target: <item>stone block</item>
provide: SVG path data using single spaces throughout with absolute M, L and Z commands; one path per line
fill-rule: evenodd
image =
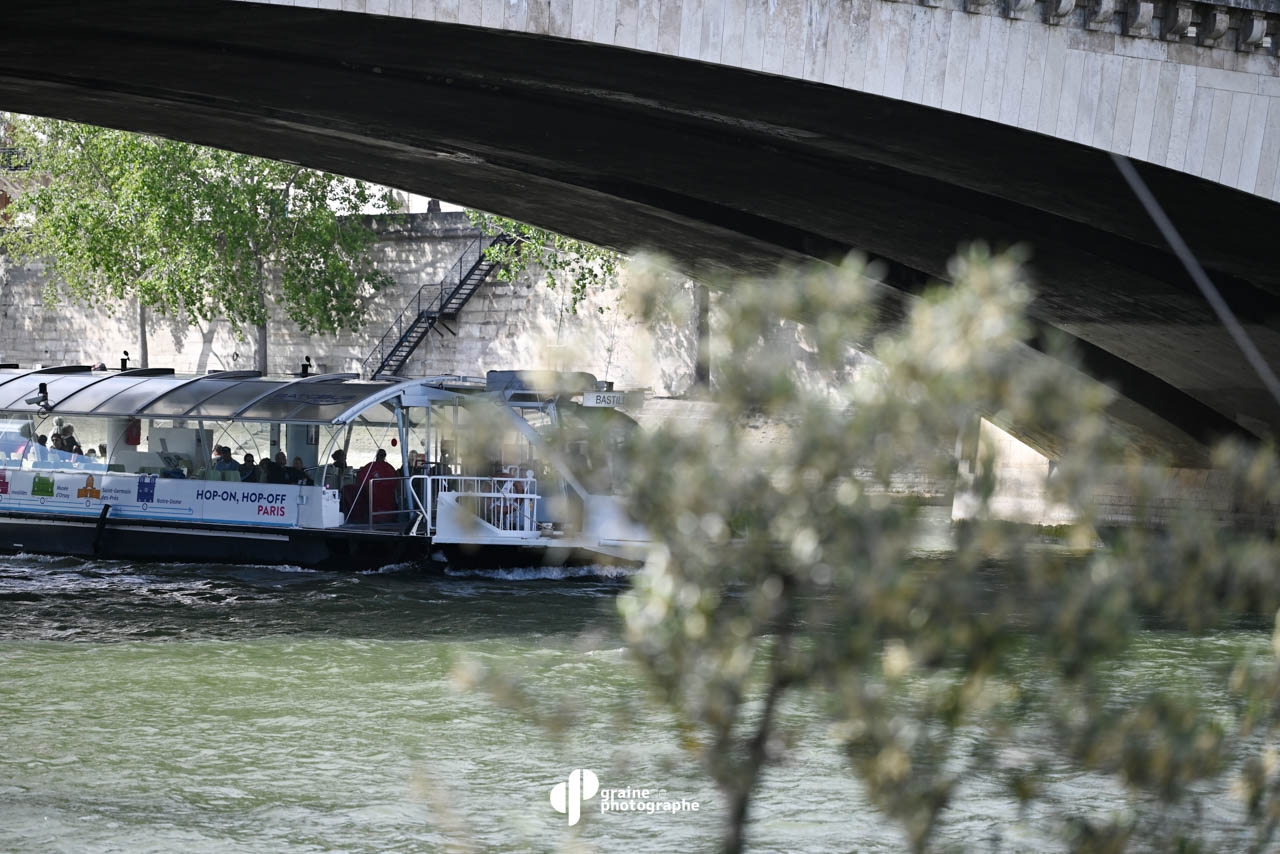
M 1222 163 L 1218 181 L 1231 186 L 1238 186 L 1240 171 L 1245 152 L 1245 140 L 1248 132 L 1252 95 L 1238 92 L 1232 95 L 1223 146 Z
M 1180 66 L 1172 63 L 1160 63 L 1152 115 L 1152 126 L 1146 159 L 1154 163 L 1164 163 L 1167 157 L 1170 133 L 1173 123 L 1175 103 L 1178 92 Z
M 1018 99 L 1017 126 L 1026 129 L 1034 129 L 1038 122 L 1049 29 L 1045 27 L 1031 27 L 1027 35 L 1026 52 Z
M 905 59 L 905 70 L 902 95 L 902 99 L 915 103 L 923 103 L 925 80 L 928 69 L 931 40 L 931 19 L 938 15 L 926 8 L 918 7 L 910 7 L 912 11 L 908 44 Z
M 1267 109 L 1256 177 L 1253 192 L 1268 198 L 1280 198 L 1280 161 L 1280 98 L 1266 98 Z
M 944 99 L 947 68 L 949 54 L 952 13 L 942 12 L 926 12 L 929 16 L 928 47 L 920 103 L 932 106 L 941 106 Z
M 617 0 L 615 8 L 614 27 L 611 42 L 618 47 L 635 48 L 638 32 L 638 0 Z
M 1160 70 L 1164 64 L 1148 60 L 1140 62 L 1135 110 L 1129 147 L 1129 155 L 1144 160 L 1148 158 L 1152 130 L 1154 122 Z
M 1214 92 L 1208 131 L 1200 173 L 1202 177 L 1217 181 L 1222 170 L 1233 100 L 1237 93 L 1224 90 L 1208 90 Z
M 1254 75 L 1214 68 L 1203 68 L 1198 71 L 1197 85 L 1239 93 L 1252 94 L 1258 93 L 1260 88 L 1260 78 Z
M 1164 61 L 1168 59 L 1168 46 L 1165 42 L 1158 40 L 1123 38 L 1116 38 L 1112 43 L 1114 52 L 1123 56 L 1155 61 Z
M 862 90 L 867 63 L 867 53 L 869 49 L 869 22 L 871 5 L 880 0 L 849 0 L 848 37 L 848 51 L 846 55 L 844 79 L 843 85 L 847 88 Z M 760 0 L 748 0 L 749 5 Z
M 1102 57 L 1096 80 L 1086 81 L 1090 85 L 1096 86 L 1097 98 L 1092 136 L 1092 145 L 1111 151 L 1115 134 L 1115 124 L 1118 110 L 1119 94 L 1123 70 L 1123 58 L 1115 55 Z
M 717 63 L 721 62 L 724 40 L 725 18 L 725 6 L 728 0 L 704 0 L 704 5 L 698 49 L 696 56 L 700 61 Z
M 1066 29 L 1068 49 L 1108 54 L 1114 54 L 1116 50 L 1116 43 L 1121 37 L 1114 33 L 1102 31 Z
M 596 3 L 592 0 L 571 0 L 569 11 L 569 37 L 580 40 L 590 40 L 594 34 Z
M 1189 66 L 1180 66 L 1165 164 L 1171 168 L 1182 169 L 1185 162 L 1186 152 L 1190 136 L 1190 131 L 1196 91 L 1197 68 Z

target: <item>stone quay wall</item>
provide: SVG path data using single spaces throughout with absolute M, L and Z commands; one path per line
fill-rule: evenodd
M 720 417 L 712 403 L 679 399 L 694 386 L 697 344 L 694 284 L 672 276 L 665 284 L 665 314 L 660 322 L 644 324 L 631 316 L 625 298 L 626 284 L 592 294 L 571 312 L 568 287 L 548 288 L 541 270 L 531 270 L 509 283 L 492 278 L 480 288 L 449 328 L 430 333 L 401 374 L 482 376 L 486 370 L 515 368 L 587 371 L 622 388 L 646 389 L 648 401 L 635 415 L 647 428 L 677 421 L 691 428 Z M 308 355 L 316 372 L 358 372 L 396 316 L 424 285 L 435 285 L 479 233 L 460 212 L 408 215 L 378 226 L 382 236 L 374 250 L 375 264 L 393 277 L 396 285 L 374 297 L 369 321 L 361 331 L 308 336 L 278 312 L 269 325 L 269 374 L 293 374 Z M 132 354 L 131 367 L 138 367 L 138 309 L 135 303 L 85 305 L 60 292 L 40 262 L 20 263 L 0 256 L 0 362 L 16 362 L 23 368 L 103 362 L 114 369 L 125 349 Z M 195 325 L 151 315 L 147 325 L 150 367 L 173 367 L 178 373 L 251 369 L 255 363 L 253 328 L 238 329 L 224 319 Z M 851 349 L 848 365 L 834 377 L 819 372 L 803 325 L 779 319 L 770 338 L 770 352 L 789 360 L 804 383 L 846 382 L 865 362 Z M 949 498 L 951 486 L 916 471 L 897 475 L 889 492 L 941 502 Z M 749 444 L 767 446 L 790 441 L 790 425 L 780 421 L 745 424 Z M 713 329 L 718 325 L 717 297 L 713 291 L 710 318 Z
M 594 294 L 575 312 L 570 311 L 567 288 L 548 289 L 539 270 L 530 270 L 511 283 L 490 279 L 471 299 L 456 322 L 429 335 L 402 372 L 406 376 L 449 374 L 482 375 L 487 369 L 548 368 L 589 371 L 626 387 L 644 387 L 661 396 L 683 394 L 693 382 L 696 338 L 691 311 L 673 312 L 673 319 L 653 329 L 629 317 L 618 289 Z M 309 355 L 316 371 L 358 373 L 384 333 L 421 287 L 437 284 L 469 244 L 481 235 L 460 212 L 409 215 L 376 225 L 382 235 L 373 252 L 376 266 L 391 275 L 396 284 L 373 297 L 367 323 L 360 331 L 310 336 L 277 311 L 269 325 L 268 362 L 270 374 L 292 374 Z M 130 351 L 134 368 L 139 366 L 138 310 L 134 302 L 83 304 L 50 282 L 43 263 L 0 258 L 0 361 L 32 367 L 103 362 L 115 368 L 124 350 Z M 149 367 L 171 367 L 181 373 L 253 368 L 255 331 L 218 320 L 189 326 L 183 321 L 153 315 L 148 318 Z M 671 299 L 692 304 L 692 285 L 674 288 Z

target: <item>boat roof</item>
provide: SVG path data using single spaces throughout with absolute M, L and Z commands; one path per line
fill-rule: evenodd
M 61 366 L 22 371 L 0 370 L 0 413 L 9 416 L 22 413 L 34 416 L 50 414 L 102 417 L 169 418 L 322 424 L 343 424 L 359 418 L 394 423 L 394 414 L 387 404 L 403 390 L 424 385 L 424 380 L 380 381 L 360 380 L 356 374 L 324 374 L 298 378 L 264 377 L 257 371 L 222 371 L 199 375 L 178 375 L 171 369 L 136 369 L 120 371 L 95 371 L 87 366 Z M 39 385 L 44 383 L 48 401 L 39 400 Z

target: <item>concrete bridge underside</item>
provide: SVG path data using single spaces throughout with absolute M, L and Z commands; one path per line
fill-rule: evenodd
M 860 92 L 647 53 L 542 36 L 424 21 L 208 0 L 9 1 L 0 35 L 0 108 L 144 131 L 297 162 L 491 210 L 626 251 L 657 246 L 695 272 L 769 272 L 780 261 L 835 257 L 855 247 L 890 261 L 888 320 L 929 277 L 941 277 L 957 244 L 974 239 L 1032 244 L 1039 294 L 1034 313 L 1045 337 L 1056 328 L 1077 340 L 1087 371 L 1116 385 L 1124 397 L 1114 414 L 1143 438 L 1189 462 L 1199 459 L 1205 442 L 1228 433 L 1280 433 L 1280 408 L 1262 389 L 1116 172 L 1106 152 L 981 119 Z M 1165 168 L 1145 165 L 1140 170 L 1271 362 L 1280 365 L 1280 274 L 1271 251 L 1280 208 L 1267 199 Z

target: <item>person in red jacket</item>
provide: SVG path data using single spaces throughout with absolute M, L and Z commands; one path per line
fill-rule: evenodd
M 399 476 L 395 468 L 386 461 L 386 451 L 378 448 L 374 461 L 367 464 L 358 471 L 355 477 L 356 494 L 352 503 L 349 517 L 354 521 L 371 521 L 375 523 L 390 523 L 396 521 L 394 514 L 397 510 L 396 491 Z M 371 509 L 373 514 L 371 520 L 369 514 Z

